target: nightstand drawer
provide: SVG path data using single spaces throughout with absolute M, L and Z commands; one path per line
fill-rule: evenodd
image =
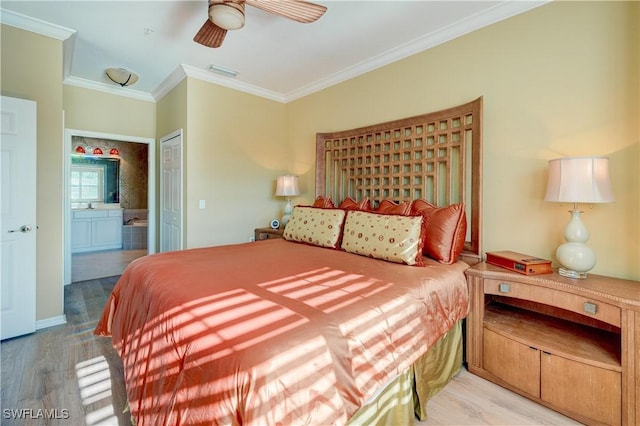
M 283 229 L 261 228 L 256 228 L 254 231 L 254 237 L 255 241 L 259 241 L 268 239 L 279 238 L 283 238 L 283 234 L 284 230 Z
M 567 310 L 594 318 L 617 327 L 621 327 L 621 308 L 601 302 L 592 300 L 586 297 L 572 294 L 561 291 L 513 281 L 489 279 L 484 279 L 484 293 L 509 297 L 537 302 Z

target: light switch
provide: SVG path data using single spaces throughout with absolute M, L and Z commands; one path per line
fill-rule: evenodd
M 204 200 L 199 200 L 199 209 L 205 209 L 206 207 L 206 201 Z

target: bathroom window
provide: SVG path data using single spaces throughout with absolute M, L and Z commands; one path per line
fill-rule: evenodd
M 104 166 L 80 165 L 73 165 L 71 169 L 71 202 L 99 202 L 103 201 Z

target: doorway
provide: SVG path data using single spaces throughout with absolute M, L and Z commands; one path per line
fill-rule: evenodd
M 155 158 L 156 148 L 154 139 L 124 135 L 110 134 L 72 129 L 66 129 L 64 153 L 65 159 L 64 205 L 65 211 L 65 224 L 64 251 L 65 255 L 64 284 L 68 285 L 83 278 L 95 278 L 99 275 L 119 275 L 128 263 L 142 254 L 156 253 L 156 173 Z M 71 189 L 72 163 L 71 159 L 74 153 L 73 145 L 78 145 L 78 138 L 90 140 L 103 140 L 118 145 L 133 146 L 133 144 L 145 144 L 147 161 L 146 179 L 147 177 L 146 200 L 147 207 L 142 217 L 142 210 L 110 210 L 112 206 L 97 203 L 97 209 L 92 205 L 73 205 L 76 209 L 72 209 L 73 195 Z M 134 245 L 122 251 L 122 246 L 118 249 L 108 241 L 113 232 L 100 232 L 100 226 L 105 225 L 109 226 L 108 220 L 114 221 L 113 229 L 123 233 L 118 237 L 122 242 L 130 244 L 133 233 L 139 234 L 142 230 L 146 231 L 146 248 L 143 253 L 142 248 Z M 72 236 L 72 228 L 97 232 L 108 240 L 100 239 L 99 244 L 104 243 L 109 245 L 93 247 L 82 247 L 83 242 Z M 92 149 L 98 148 L 105 154 L 102 146 L 92 147 Z M 119 222 L 118 227 L 115 227 L 115 222 Z M 127 221 L 130 226 L 124 226 Z M 80 216 L 80 220 L 74 216 Z

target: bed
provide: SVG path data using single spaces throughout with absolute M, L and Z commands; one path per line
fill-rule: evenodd
M 459 371 L 462 361 L 462 321 L 468 313 L 469 303 L 464 271 L 479 252 L 479 165 L 481 104 L 481 100 L 431 114 L 359 129 L 317 135 L 316 201 L 310 206 L 295 206 L 282 239 L 154 254 L 136 260 L 126 268 L 110 296 L 94 333 L 110 337 L 123 362 L 128 403 L 134 423 L 142 425 L 280 425 L 411 424 L 415 416 L 425 418 L 425 402 Z

